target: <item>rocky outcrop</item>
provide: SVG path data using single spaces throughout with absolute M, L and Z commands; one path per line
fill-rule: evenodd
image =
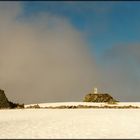
M 5 91 L 0 89 L 0 109 L 3 108 L 24 108 L 24 104 L 22 104 L 14 103 L 8 100 L 4 92 Z
M 112 103 L 119 102 L 116 100 L 111 96 L 107 93 L 100 93 L 96 94 L 92 93 L 94 94 L 91 93 L 89 94 L 87 94 L 84 99 L 83 101 L 86 102 L 107 102 Z
M 0 89 L 0 108 L 10 108 L 10 105 L 8 100 L 4 92 L 5 91 Z

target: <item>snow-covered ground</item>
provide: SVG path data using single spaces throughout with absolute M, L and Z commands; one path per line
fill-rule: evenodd
M 0 110 L 0 138 L 50 138 L 48 139 L 55 138 L 60 138 L 60 139 L 64 138 L 68 139 L 69 138 L 124 138 L 140 138 L 140 109 L 10 109 Z M 70 103 L 65 103 L 68 104 Z
M 96 106 L 100 106 L 106 104 L 104 103 L 98 103 L 84 102 L 58 102 L 54 103 L 39 103 L 38 105 L 41 107 L 56 107 L 66 105 L 64 106 L 68 106 L 75 105 L 73 106 L 83 105 L 87 105 L 91 106 L 89 105 L 93 106 L 92 105 Z M 25 107 L 36 105 L 37 104 L 28 104 L 30 105 L 25 105 Z
M 38 105 L 41 107 L 51 107 L 49 106 L 54 107 L 56 107 L 64 105 L 67 106 L 73 105 L 76 106 L 80 105 L 95 106 L 102 106 L 106 105 L 111 106 L 127 106 L 131 105 L 140 107 L 140 102 L 119 102 L 116 104 L 101 103 L 86 102 L 57 102 L 55 103 L 39 103 Z M 28 104 L 30 105 L 25 105 L 25 107 L 36 105 L 37 104 Z

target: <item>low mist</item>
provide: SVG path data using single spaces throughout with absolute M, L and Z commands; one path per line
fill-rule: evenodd
M 21 17 L 22 9 L 20 4 L 14 3 L 8 4 L 4 3 L 0 3 L 1 8 L 0 9 L 0 28 L 0 67 L 1 65 L 0 74 L 0 88 L 4 89 L 9 99 L 16 102 L 31 103 L 46 102 L 69 101 L 82 101 L 84 95 L 91 90 L 96 82 L 96 78 L 97 74 L 96 65 L 93 57 L 88 49 L 86 41 L 82 35 L 82 33 L 75 29 L 66 18 L 62 17 L 57 17 L 48 13 L 39 13 L 38 15 L 34 15 L 29 18 Z

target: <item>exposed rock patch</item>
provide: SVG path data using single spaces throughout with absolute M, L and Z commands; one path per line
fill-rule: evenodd
M 10 104 L 4 92 L 5 91 L 0 89 L 0 108 L 10 108 Z
M 84 99 L 83 101 L 86 102 L 105 102 L 114 103 L 118 101 L 113 98 L 113 97 L 106 93 L 101 93 L 95 94 L 89 93 L 91 94 L 87 94 Z

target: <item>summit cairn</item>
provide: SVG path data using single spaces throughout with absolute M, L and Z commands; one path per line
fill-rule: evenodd
M 97 94 L 98 92 L 97 88 L 94 88 L 94 94 Z

